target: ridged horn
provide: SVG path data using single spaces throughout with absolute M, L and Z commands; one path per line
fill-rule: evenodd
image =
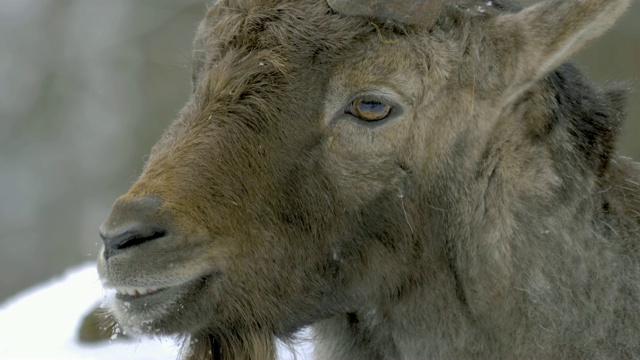
M 405 24 L 428 26 L 432 25 L 444 6 L 449 1 L 445 0 L 327 0 L 327 2 L 333 10 L 343 15 L 371 17 L 377 19 L 394 21 Z

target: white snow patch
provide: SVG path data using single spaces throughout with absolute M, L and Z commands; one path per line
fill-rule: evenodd
M 131 341 L 117 341 L 100 343 L 96 345 L 85 345 L 77 342 L 77 332 L 83 317 L 106 298 L 97 275 L 95 264 L 87 264 L 67 271 L 63 276 L 27 290 L 0 304 L 0 359 L 6 360 L 21 359 L 91 359 L 100 360 L 115 359 L 148 360 L 176 359 L 179 349 L 177 344 L 171 338 L 138 339 Z M 299 360 L 311 360 L 313 349 L 311 342 L 303 342 L 294 349 Z M 279 346 L 280 360 L 294 360 L 293 354 L 285 348 Z

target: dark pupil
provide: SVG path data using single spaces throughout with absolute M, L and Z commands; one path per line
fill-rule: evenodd
M 348 112 L 353 115 L 360 119 L 367 121 L 375 121 L 385 119 L 389 115 L 391 110 L 391 106 L 385 104 L 378 101 L 372 100 L 368 100 L 358 99 L 353 101 L 350 108 Z
M 377 113 L 384 112 L 386 109 L 386 105 L 382 104 L 382 103 L 374 101 L 362 101 L 359 105 L 360 109 L 358 109 L 362 112 L 366 113 L 370 112 L 373 113 Z

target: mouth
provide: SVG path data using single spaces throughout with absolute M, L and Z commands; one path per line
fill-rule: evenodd
M 175 285 L 147 286 L 133 286 L 129 285 L 105 286 L 111 292 L 112 300 L 109 304 L 110 309 L 116 317 L 118 324 L 132 334 L 170 334 L 182 330 L 173 324 L 176 313 L 184 311 L 185 307 L 194 291 L 196 292 L 201 280 L 198 279 Z
M 119 325 L 132 334 L 149 334 L 158 335 L 163 334 L 167 335 L 181 333 L 184 329 L 184 324 L 180 321 L 176 322 L 176 314 L 186 314 L 208 301 L 203 300 L 203 289 L 211 284 L 211 274 L 203 277 L 197 277 L 189 280 L 175 281 L 175 278 L 160 284 L 157 283 L 157 278 L 147 280 L 145 285 L 144 279 L 138 278 L 134 279 L 128 283 L 120 280 L 118 284 L 110 283 L 109 279 L 103 279 L 103 286 L 107 292 L 108 304 L 110 310 L 115 316 Z
M 115 287 L 114 289 L 116 292 L 116 298 L 120 300 L 134 300 L 150 296 L 164 291 L 168 289 L 168 287 L 127 287 L 124 286 L 120 287 Z
M 206 278 L 199 277 L 191 280 L 182 282 L 177 284 L 151 285 L 142 286 L 112 285 L 106 284 L 105 288 L 111 290 L 117 306 L 122 306 L 126 307 L 128 313 L 134 313 L 138 312 L 145 313 L 154 309 L 164 308 L 173 304 L 181 298 L 195 291 L 206 282 Z

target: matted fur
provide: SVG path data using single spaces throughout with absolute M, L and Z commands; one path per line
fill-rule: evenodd
M 313 326 L 317 359 L 348 360 L 393 359 L 640 358 L 640 166 L 617 154 L 614 144 L 624 116 L 624 90 L 595 88 L 566 60 L 615 21 L 628 5 L 628 0 L 550 0 L 522 10 L 511 0 L 451 2 L 430 28 L 335 14 L 323 0 L 219 0 L 211 6 L 197 33 L 194 52 L 193 93 L 188 103 L 154 148 L 143 172 L 131 190 L 117 201 L 102 230 L 107 248 L 118 230 L 143 220 L 163 229 L 162 235 L 102 253 L 98 265 L 106 287 L 167 287 L 165 291 L 143 300 L 115 301 L 113 311 L 123 327 L 144 332 L 183 335 L 185 359 L 211 358 L 211 338 L 219 345 L 222 359 L 275 359 L 275 339 L 287 340 L 303 326 Z M 345 113 L 351 101 L 364 97 L 393 105 L 389 119 L 370 124 Z

